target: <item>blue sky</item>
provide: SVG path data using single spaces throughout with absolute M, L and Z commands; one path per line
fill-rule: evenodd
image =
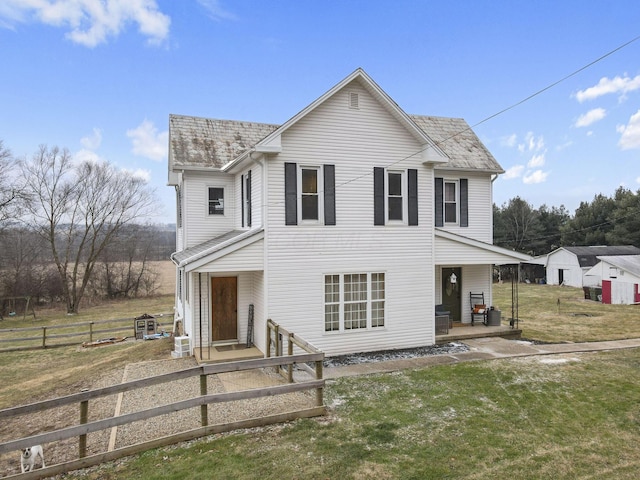
M 622 185 L 636 192 L 640 187 L 640 39 L 633 42 L 529 100 L 484 122 L 487 118 L 566 77 L 640 35 L 640 4 L 637 0 L 599 1 L 394 1 L 141 0 L 1 0 L 0 5 L 0 138 L 16 157 L 31 156 L 41 144 L 68 148 L 76 158 L 104 159 L 144 177 L 155 187 L 163 205 L 153 222 L 174 222 L 174 190 L 166 186 L 168 121 L 169 113 L 281 124 L 360 66 L 408 113 L 465 118 L 506 171 L 494 184 L 494 200 L 499 206 L 517 195 L 534 205 L 565 206 L 572 214 L 581 201 L 590 201 L 598 192 L 609 196 Z

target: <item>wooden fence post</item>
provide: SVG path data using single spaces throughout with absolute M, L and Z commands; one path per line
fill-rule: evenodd
M 323 377 L 323 361 L 316 361 L 316 379 L 320 381 Z M 316 405 L 318 406 L 322 406 L 324 405 L 323 400 L 323 390 L 321 387 L 316 389 Z
M 86 424 L 88 420 L 88 400 L 85 400 L 80 403 L 80 424 Z M 79 436 L 79 458 L 83 458 L 86 457 L 86 450 L 87 436 L 88 435 L 84 434 Z
M 290 333 L 288 337 L 288 355 L 291 356 L 293 355 L 293 333 Z M 293 363 L 289 363 L 288 366 L 288 381 L 289 383 L 293 383 Z
M 208 404 L 202 404 L 200 410 L 201 408 L 201 426 L 205 427 L 208 426 Z M 201 373 L 200 378 L 200 392 L 201 396 L 207 396 L 207 375 Z
M 47 327 L 41 327 L 43 328 L 42 341 L 42 348 L 45 349 L 46 347 L 46 331 Z
M 94 322 L 89 322 L 89 342 L 93 342 L 93 326 Z

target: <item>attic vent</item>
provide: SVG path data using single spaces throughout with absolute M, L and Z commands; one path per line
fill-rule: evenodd
M 355 92 L 349 92 L 349 108 L 355 109 L 359 109 L 359 94 Z

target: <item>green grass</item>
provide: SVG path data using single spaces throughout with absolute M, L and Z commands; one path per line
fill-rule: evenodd
M 640 468 L 640 348 L 620 351 L 481 361 L 385 374 L 339 379 L 327 383 L 324 402 L 330 407 L 327 417 L 217 436 L 152 451 L 118 462 L 108 463 L 77 474 L 88 479 L 351 479 L 593 479 L 598 478 L 635 479 Z M 51 384 L 80 389 L 89 376 L 132 362 L 168 356 L 170 344 L 163 342 L 138 342 L 92 350 L 90 355 L 76 347 L 0 354 L 0 401 L 4 406 L 20 404 L 34 396 L 55 396 Z M 551 341 L 584 341 L 640 337 L 640 320 L 636 306 L 610 306 L 584 300 L 581 289 L 534 285 L 520 285 L 520 326 L 525 337 Z M 511 294 L 511 284 L 495 286 L 494 302 L 507 318 Z M 126 315 L 138 315 L 153 309 L 137 306 Z M 109 309 L 115 319 L 123 316 L 114 303 Z
M 472 479 L 503 478 L 516 479 L 601 478 L 636 479 L 640 462 L 640 387 L 637 372 L 640 365 L 640 349 L 622 351 L 562 356 L 563 363 L 544 363 L 544 357 L 477 362 L 362 377 L 343 378 L 331 383 L 326 390 L 326 402 L 333 406 L 328 419 L 302 420 L 287 425 L 212 437 L 191 444 L 150 451 L 119 464 L 109 464 L 82 473 L 88 479 L 192 479 L 205 478 L 228 479 L 441 479 Z

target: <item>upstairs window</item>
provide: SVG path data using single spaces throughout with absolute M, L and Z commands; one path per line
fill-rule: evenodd
M 463 178 L 454 180 L 450 180 L 439 177 L 435 177 L 434 190 L 435 196 L 434 200 L 435 208 L 435 226 L 440 227 L 457 225 L 460 227 L 469 227 L 469 184 L 468 179 Z
M 242 204 L 241 202 L 242 209 L 241 213 L 242 217 L 242 227 L 251 227 L 252 223 L 252 205 L 251 201 L 252 197 L 251 190 L 251 171 L 248 171 L 247 174 L 241 176 L 241 188 Z
M 403 221 L 403 216 L 404 203 L 403 198 L 403 174 L 399 172 L 388 172 L 387 180 L 388 178 L 387 213 L 387 219 L 390 221 Z
M 313 166 L 300 166 L 295 163 L 285 162 L 284 167 L 285 179 L 285 225 L 297 225 L 302 223 L 313 224 L 336 225 L 335 192 L 335 166 L 328 164 Z
M 458 214 L 457 216 L 458 209 L 457 182 L 444 181 L 444 219 L 445 223 L 457 223 Z
M 374 167 L 373 181 L 374 185 L 374 196 L 373 200 L 374 214 L 374 225 L 384 225 L 388 223 L 401 223 L 413 226 L 418 225 L 418 169 L 409 169 L 402 171 L 385 170 L 381 167 Z
M 224 215 L 224 188 L 218 187 L 208 187 L 208 211 L 209 215 Z
M 301 173 L 300 177 L 301 181 L 301 195 L 300 199 L 301 205 L 301 221 L 318 221 L 320 217 L 319 214 L 319 208 L 320 204 L 319 199 L 318 178 L 319 174 L 319 168 L 315 167 L 301 167 Z

